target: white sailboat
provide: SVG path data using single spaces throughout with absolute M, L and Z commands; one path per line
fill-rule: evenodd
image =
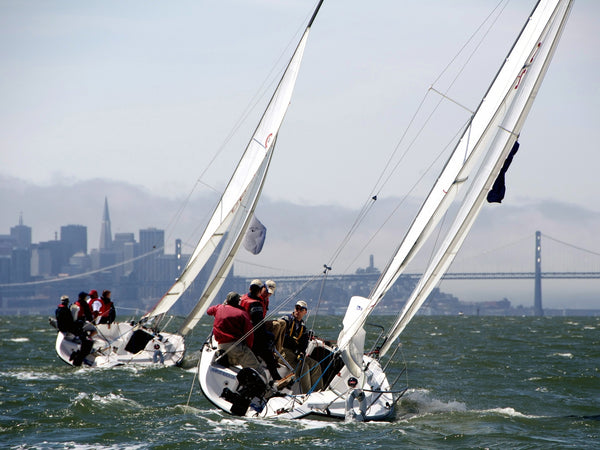
M 399 246 L 368 298 L 356 296 L 350 300 L 336 346 L 313 338 L 306 353 L 321 363 L 323 372 L 331 371 L 333 376 L 323 376 L 323 390 L 302 394 L 296 384 L 278 391 L 237 367 L 224 367 L 217 362 L 215 341 L 209 341 L 204 346 L 199 368 L 199 377 L 202 390 L 212 403 L 226 411 L 248 417 L 300 418 L 311 414 L 339 418 L 353 417 L 363 420 L 381 420 L 393 414 L 395 404 L 403 390 L 394 391 L 394 383 L 389 382 L 385 373 L 382 358 L 389 357 L 388 352 L 398 346 L 397 339 L 448 268 L 470 229 L 505 161 L 516 142 L 552 57 L 572 6 L 572 0 L 539 0 L 528 18 L 517 39 L 457 144 L 453 152 Z M 453 223 L 424 273 L 385 338 L 377 353 L 364 354 L 366 321 L 430 235 L 464 184 L 469 186 Z M 290 371 L 285 367 L 280 367 L 280 375 L 287 376 Z
M 196 325 L 218 293 L 232 266 L 236 254 L 253 219 L 253 214 L 266 178 L 280 128 L 290 103 L 308 36 L 309 25 L 294 53 L 264 113 L 184 270 L 176 281 L 155 306 L 137 322 L 122 322 L 109 325 L 101 324 L 95 326 L 92 351 L 84 358 L 84 365 L 92 367 L 108 367 L 127 364 L 147 365 L 159 363 L 168 366 L 177 365 L 182 361 L 185 351 L 185 337 Z M 176 333 L 161 332 L 161 323 L 168 312 L 193 282 L 203 268 L 207 267 L 209 260 L 212 271 L 198 301 Z M 67 363 L 73 364 L 73 354 L 81 349 L 80 339 L 72 334 L 59 331 L 55 346 L 58 356 Z M 322 0 L 315 10 L 311 23 L 321 6 Z

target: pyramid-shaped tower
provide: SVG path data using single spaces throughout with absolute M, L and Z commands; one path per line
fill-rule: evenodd
M 102 251 L 108 251 L 112 249 L 112 239 L 111 226 L 107 199 L 105 196 L 105 202 L 103 215 L 100 236 L 100 240 L 99 249 L 102 253 Z

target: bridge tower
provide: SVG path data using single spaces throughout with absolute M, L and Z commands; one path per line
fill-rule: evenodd
M 536 230 L 535 241 L 535 267 L 534 290 L 534 316 L 543 316 L 542 300 L 541 285 L 541 232 Z

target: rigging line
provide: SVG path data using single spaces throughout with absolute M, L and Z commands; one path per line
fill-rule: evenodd
M 473 111 L 469 108 L 467 106 L 463 105 L 457 101 L 438 90 L 432 86 L 429 89 L 434 92 L 441 96 L 442 98 L 447 100 L 453 103 L 462 108 L 471 114 L 474 114 L 474 111 Z
M 425 177 L 432 169 L 437 162 L 444 154 L 448 148 L 461 133 L 464 128 L 472 120 L 470 118 L 460 130 L 451 138 L 446 146 L 440 151 L 436 157 L 422 174 L 415 182 L 412 187 L 408 190 L 396 206 L 390 213 L 385 220 L 380 226 L 372 235 L 370 238 L 361 249 L 355 258 L 347 265 L 346 272 L 352 266 L 374 239 L 391 219 L 402 205 L 407 201 L 411 194 L 417 187 Z
M 433 82 L 427 92 L 409 125 L 409 128 L 412 124 L 414 119 L 420 110 L 428 94 L 432 90 L 440 95 L 441 97 L 437 105 L 433 109 L 411 142 L 382 185 L 378 192 L 385 186 L 404 158 L 433 116 L 444 99 L 449 100 L 473 114 L 472 110 L 449 98 L 447 94 L 454 85 L 476 52 L 482 44 L 484 39 L 489 33 L 492 27 L 498 19 L 499 14 L 482 37 L 480 41 L 471 53 L 450 84 L 443 93 L 433 87 L 458 57 L 483 26 L 484 24 L 504 0 L 502 0 L 494 9 L 476 30 L 442 72 Z M 398 148 L 408 131 L 408 127 L 397 146 Z M 397 153 L 395 149 L 394 154 Z
M 373 208 L 376 197 L 373 197 L 365 204 L 352 225 L 330 258 L 328 265 L 333 266 L 335 262 L 360 225 L 367 216 L 368 212 Z
M 446 95 L 432 88 L 479 32 L 483 26 L 505 0 L 501 0 L 497 5 L 471 36 L 456 55 L 448 64 L 434 81 L 428 91 L 426 92 L 398 142 L 375 183 L 371 193 L 371 198 L 376 198 L 395 173 L 399 166 L 413 146 L 415 142 L 420 136 L 424 129 L 440 106 L 444 98 L 448 98 Z M 393 159 L 400 148 L 423 106 L 431 90 L 441 94 L 442 96 L 416 134 L 384 180 L 384 176 L 390 167 Z M 468 63 L 482 44 L 484 39 L 489 33 L 492 27 L 498 19 L 501 13 L 507 6 L 506 4 L 492 22 L 473 51 L 446 90 L 446 94 L 455 83 L 466 67 Z M 337 258 L 355 231 L 358 226 L 364 219 L 367 212 L 363 209 L 359 214 L 355 222 L 346 236 L 335 251 L 332 260 Z M 364 251 L 366 244 L 346 270 L 353 264 Z M 407 198 L 406 196 L 401 202 L 401 205 Z M 394 214 L 400 205 L 391 213 Z M 416 183 L 411 190 L 412 191 L 416 187 Z M 424 178 L 422 177 L 417 181 L 419 182 Z M 389 216 L 385 223 L 391 219 Z M 367 244 L 375 237 L 374 235 Z M 380 228 L 376 233 L 382 229 Z
M 271 270 L 272 271 L 277 271 L 284 272 L 281 267 L 275 267 L 266 265 L 258 264 L 254 262 L 242 259 L 236 257 L 235 262 L 239 264 L 243 264 L 258 268 Z M 296 274 L 294 275 L 288 275 L 291 276 L 303 276 L 303 274 L 296 271 L 291 271 L 291 270 L 287 272 L 290 274 Z M 247 276 L 243 277 L 250 279 L 255 277 Z M 238 275 L 241 276 L 243 275 Z M 284 276 L 286 275 L 281 275 Z
M 391 176 L 395 171 L 400 163 L 405 157 L 412 146 L 410 144 L 400 157 L 399 161 L 394 166 L 389 176 L 387 176 L 383 182 L 381 180 L 383 179 L 384 175 L 392 163 L 392 161 L 400 148 L 406 137 L 422 108 L 429 94 L 429 89 L 424 95 L 415 112 L 411 118 L 403 133 L 387 161 L 384 167 L 374 185 L 371 192 L 371 196 L 375 195 L 381 191 Z M 382 182 L 381 186 L 378 185 Z
M 320 289 L 316 308 L 314 313 L 312 317 L 312 325 L 310 328 L 310 330 L 314 330 L 317 316 L 318 316 L 319 308 L 321 304 L 322 300 L 322 294 L 323 294 L 326 281 L 328 273 L 332 268 L 325 265 L 325 269 L 323 272 L 322 280 Z M 300 373 L 304 372 L 305 358 L 302 363 L 301 371 Z M 306 330 L 308 334 L 309 330 Z
M 187 409 L 189 408 L 189 404 L 191 400 L 191 397 L 196 379 L 198 372 L 199 374 L 200 362 L 200 357 L 195 371 L 194 372 L 194 376 L 191 384 L 190 389 L 187 400 L 185 408 Z
M 461 258 L 457 258 L 456 261 L 458 263 L 462 263 L 466 261 L 474 259 L 484 255 L 499 251 L 524 242 L 530 241 L 535 236 L 530 234 L 515 241 L 513 241 L 491 249 L 485 250 L 474 255 L 468 256 L 464 256 Z
M 480 44 L 475 48 L 478 48 L 483 40 L 487 35 L 492 27 L 498 19 L 501 14 L 508 5 L 508 0 L 500 0 L 499 2 L 471 35 L 455 55 L 448 63 L 432 84 L 432 86 L 436 84 L 444 74 L 454 63 L 459 56 L 466 48 L 469 44 L 481 30 L 486 22 L 489 20 L 502 3 L 506 2 L 505 6 L 502 9 L 498 14 L 480 41 Z
M 425 127 L 439 107 L 443 98 L 450 100 L 470 112 L 469 109 L 450 99 L 447 95 L 449 91 L 454 85 L 469 63 L 498 19 L 500 15 L 507 5 L 504 6 L 500 12 L 492 22 L 487 30 L 482 37 L 452 81 L 443 94 L 433 87 L 454 62 L 467 46 L 475 37 L 483 26 L 505 0 L 501 0 L 488 16 L 475 31 L 459 51 L 452 59 L 434 81 L 422 100 L 408 126 L 396 147 L 388 162 L 384 171 L 388 168 L 391 161 L 405 137 L 421 108 L 430 90 L 432 90 L 442 96 L 442 98 L 431 112 L 422 126 L 388 176 L 381 186 L 377 191 L 379 193 L 387 183 L 397 169 L 399 165 L 413 145 L 416 140 L 420 135 Z M 377 183 L 381 180 L 381 176 Z
M 579 250 L 596 256 L 600 256 L 600 253 L 585 249 L 568 243 L 552 237 L 548 235 L 545 234 L 541 235 L 545 238 L 552 240 L 558 243 L 562 244 L 571 248 Z
M 391 170 L 389 174 L 385 179 L 377 192 L 379 194 L 383 188 L 389 181 L 392 177 L 405 157 L 412 148 L 417 140 L 421 135 L 425 128 L 428 124 L 440 106 L 444 98 L 441 98 L 429 114 L 424 122 L 418 130 L 416 134 L 408 145 L 401 157 Z M 423 101 L 424 101 L 431 89 L 428 89 L 427 93 Z M 403 140 L 405 135 L 408 131 L 408 128 L 401 139 Z M 402 143 L 399 141 L 398 146 Z M 422 180 L 422 176 L 419 180 Z
M 302 25 L 308 20 L 305 18 L 292 37 L 271 66 L 270 70 L 265 77 L 263 81 L 249 101 L 227 135 L 195 182 L 188 194 L 180 206 L 178 210 L 167 225 L 167 229 L 173 229 L 175 225 L 180 219 L 183 212 L 189 203 L 191 197 L 199 185 L 206 186 L 222 195 L 222 193 L 203 181 L 203 177 L 213 165 L 218 156 L 222 153 L 231 140 L 251 113 L 255 109 L 262 98 L 264 98 L 269 88 L 273 86 L 277 80 L 277 76 L 282 74 L 285 68 L 278 68 L 285 55 L 296 41 L 296 37 L 304 27 Z M 167 236 L 171 237 L 172 231 Z

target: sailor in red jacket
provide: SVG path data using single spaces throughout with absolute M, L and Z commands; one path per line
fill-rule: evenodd
M 252 349 L 255 355 L 259 357 L 265 362 L 273 380 L 277 381 L 281 379 L 278 369 L 278 364 L 274 356 L 272 349 L 274 346 L 274 337 L 272 332 L 267 330 L 267 324 L 264 320 L 266 313 L 264 305 L 264 299 L 260 297 L 260 292 L 264 286 L 261 280 L 255 278 L 250 285 L 248 293 L 241 297 L 240 305 L 247 311 L 254 327 L 255 339 Z
M 95 323 L 99 323 L 96 320 L 100 314 L 102 305 L 103 305 L 102 300 L 98 296 L 98 292 L 95 290 L 91 290 L 89 294 L 90 298 L 87 300 L 91 310 L 93 319 Z
M 231 291 L 223 304 L 216 305 L 212 306 L 207 310 L 207 314 L 215 317 L 213 328 L 213 334 L 218 344 L 218 349 L 226 353 L 229 364 L 253 368 L 266 380 L 266 376 L 251 348 L 254 340 L 253 327 L 248 314 L 244 309 L 239 306 L 240 298 L 239 294 Z M 248 335 L 244 341 L 240 341 L 247 333 Z
M 114 304 L 111 299 L 111 291 L 107 290 L 104 290 L 101 297 L 101 301 L 102 303 L 99 312 L 99 318 L 98 323 L 110 324 L 114 322 L 116 315 Z

